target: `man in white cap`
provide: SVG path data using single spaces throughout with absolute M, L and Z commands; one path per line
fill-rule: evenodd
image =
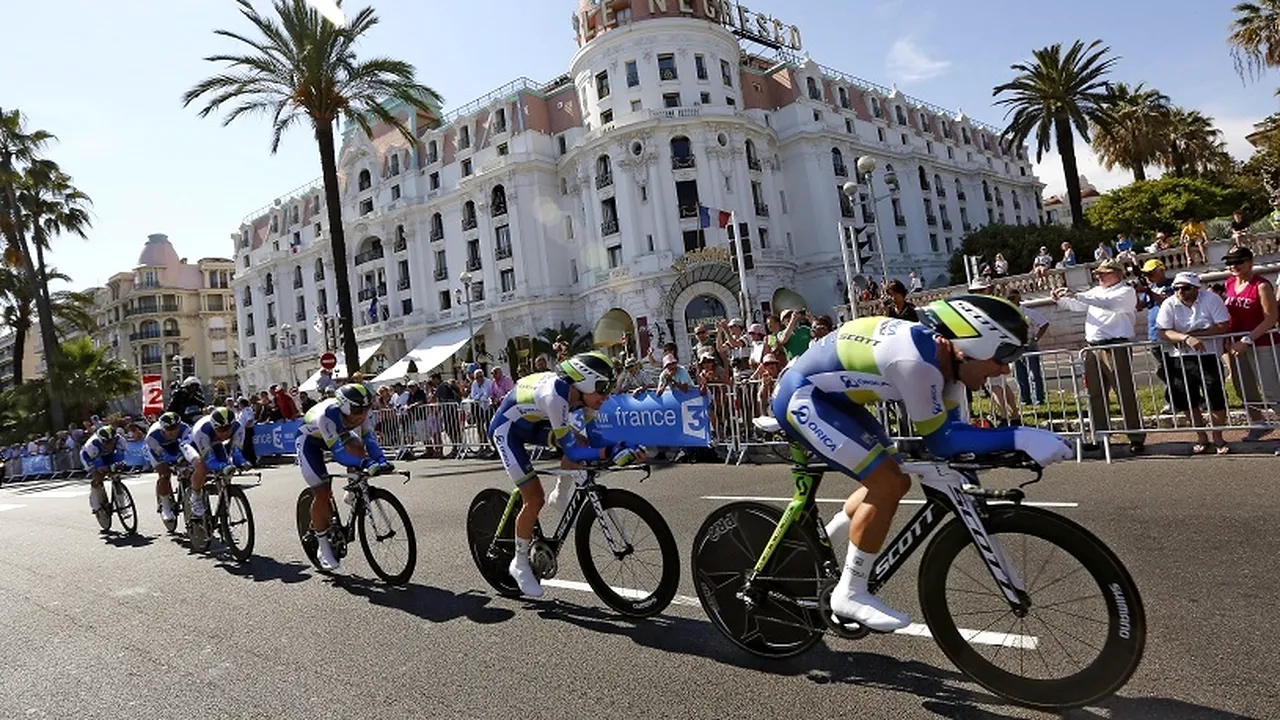
M 1157 327 L 1161 339 L 1173 346 L 1168 351 L 1173 361 L 1166 372 L 1173 407 L 1192 419 L 1195 427 L 1205 427 L 1200 407 L 1207 401 L 1215 427 L 1220 428 L 1227 424 L 1227 400 L 1224 390 L 1222 366 L 1219 357 L 1222 353 L 1221 340 L 1203 338 L 1225 334 L 1229 328 L 1230 318 L 1224 302 L 1215 292 L 1201 292 L 1201 281 L 1196 273 L 1180 272 L 1175 276 L 1172 286 L 1175 294 L 1163 302 L 1158 310 Z M 1192 454 L 1209 453 L 1208 438 L 1203 431 L 1198 431 Z M 1213 430 L 1212 439 L 1218 455 L 1225 454 L 1230 451 L 1220 430 Z
M 669 354 L 663 357 L 663 365 L 656 391 L 659 396 L 667 389 L 673 386 L 683 392 L 688 392 L 693 383 L 692 378 L 686 368 L 680 365 L 675 355 Z

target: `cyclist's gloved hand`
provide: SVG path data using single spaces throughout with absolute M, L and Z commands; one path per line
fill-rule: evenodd
M 237 468 L 247 467 L 249 464 L 247 460 L 243 456 L 239 449 L 234 449 L 231 454 L 231 460 Z
M 1014 435 L 1015 449 L 1026 453 L 1036 462 L 1042 466 L 1046 466 L 1073 458 L 1075 454 L 1074 450 L 1061 436 L 1049 431 L 1031 428 L 1017 428 Z
M 389 461 L 383 460 L 376 466 L 378 469 L 378 473 L 383 475 L 393 473 L 396 467 Z
M 367 472 L 372 475 L 377 473 L 373 470 L 380 464 L 371 458 L 364 458 L 361 462 L 360 469 Z
M 211 458 L 206 460 L 206 469 L 208 473 L 217 474 L 222 473 L 228 466 L 229 464 L 216 459 Z
M 111 472 L 116 473 L 123 473 L 127 472 L 131 468 L 125 462 L 121 461 L 112 464 L 110 468 Z
M 630 465 L 643 457 L 644 453 L 644 447 L 629 447 L 624 443 L 617 443 L 612 450 L 612 461 L 615 466 L 622 467 Z

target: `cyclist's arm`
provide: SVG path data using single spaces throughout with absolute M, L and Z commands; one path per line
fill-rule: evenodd
M 371 416 L 366 416 L 363 426 L 363 442 L 368 457 L 378 464 L 385 464 L 387 461 L 384 452 L 377 441 L 374 429 L 374 423 Z
M 151 455 L 155 461 L 164 463 L 169 462 L 169 456 L 165 451 L 159 439 L 153 433 L 148 433 L 145 439 L 145 444 Z
M 345 449 L 343 433 L 339 427 L 338 422 L 329 417 L 327 412 L 318 419 L 317 424 L 322 440 L 331 453 L 335 461 L 344 466 L 358 468 L 363 465 L 362 460 L 352 455 Z
M 580 445 L 578 441 L 580 436 L 574 430 L 570 423 L 570 413 L 568 399 L 555 390 L 553 385 L 551 390 L 540 398 L 545 414 L 551 426 L 551 441 L 563 452 L 566 459 L 575 463 L 603 460 L 601 448 L 592 446 L 589 439 L 587 445 Z
M 924 440 L 925 446 L 931 453 L 943 457 L 951 457 L 962 452 L 985 453 L 1016 450 L 1014 428 L 982 429 L 963 421 L 960 406 L 949 401 L 945 381 L 939 369 L 923 360 L 900 360 L 889 365 L 883 374 L 902 390 L 903 402 L 915 430 Z

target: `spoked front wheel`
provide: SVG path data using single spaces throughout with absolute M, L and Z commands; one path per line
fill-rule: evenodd
M 715 627 L 735 644 L 753 654 L 776 659 L 801 654 L 819 641 L 826 626 L 819 612 L 819 591 L 823 582 L 822 556 L 815 536 L 805 528 L 805 517 L 793 524 L 774 551 L 767 568 L 746 584 L 782 517 L 782 511 L 773 506 L 751 502 L 733 502 L 710 513 L 693 539 L 692 574 L 700 603 Z
M 584 577 L 603 602 L 618 613 L 634 617 L 650 617 L 663 611 L 674 597 L 679 583 L 679 553 L 675 539 L 663 517 L 652 505 L 636 494 L 623 490 L 599 488 L 597 492 L 604 515 L 598 515 L 592 502 L 585 503 L 576 525 L 576 550 Z
M 226 491 L 226 499 L 218 514 L 220 533 L 229 553 L 238 561 L 244 562 L 251 556 L 255 540 L 255 529 L 252 511 L 246 495 L 242 489 L 236 486 L 229 486 Z
M 937 643 L 956 666 L 992 692 L 1028 706 L 1051 709 L 1082 706 L 1113 694 L 1128 681 L 1140 662 L 1145 644 L 1145 613 L 1136 585 L 1116 555 L 1085 528 L 1059 515 L 1034 507 L 992 508 L 986 526 L 995 550 L 1001 551 L 1026 588 L 1031 604 L 1025 613 L 1015 613 L 996 584 L 963 522 L 955 519 L 942 528 L 926 550 L 919 570 L 919 597 L 923 615 Z
M 518 586 L 509 573 L 509 566 L 514 556 L 514 537 L 515 515 L 520 510 L 519 499 L 502 533 L 496 532 L 511 499 L 510 493 L 493 488 L 483 490 L 475 496 L 468 511 L 466 528 L 468 545 L 474 562 L 485 581 L 502 595 L 510 597 L 519 597 L 521 593 Z
M 127 535 L 134 535 L 137 530 L 137 520 L 136 507 L 130 491 L 124 483 L 118 481 L 113 483 L 112 498 L 112 509 L 120 521 L 122 528 Z M 107 528 L 110 523 L 109 517 Z
M 357 529 L 364 554 L 371 568 L 385 582 L 395 585 L 402 585 L 408 582 L 416 565 L 416 539 L 410 519 L 403 505 L 392 493 L 380 487 L 368 487 L 369 504 L 357 518 Z

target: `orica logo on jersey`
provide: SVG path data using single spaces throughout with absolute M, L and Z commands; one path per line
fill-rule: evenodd
M 939 396 L 939 388 L 934 384 L 930 389 L 930 397 L 933 411 L 935 415 L 943 412 L 944 408 Z
M 861 376 L 846 374 L 841 374 L 840 378 L 846 389 L 854 389 L 874 387 L 887 387 L 889 384 L 882 380 L 878 380 Z
M 834 451 L 837 449 L 837 443 L 828 435 L 826 431 L 815 422 L 810 420 L 810 408 L 807 406 L 801 406 L 791 411 L 797 425 L 807 430 L 825 447 L 829 450 Z

